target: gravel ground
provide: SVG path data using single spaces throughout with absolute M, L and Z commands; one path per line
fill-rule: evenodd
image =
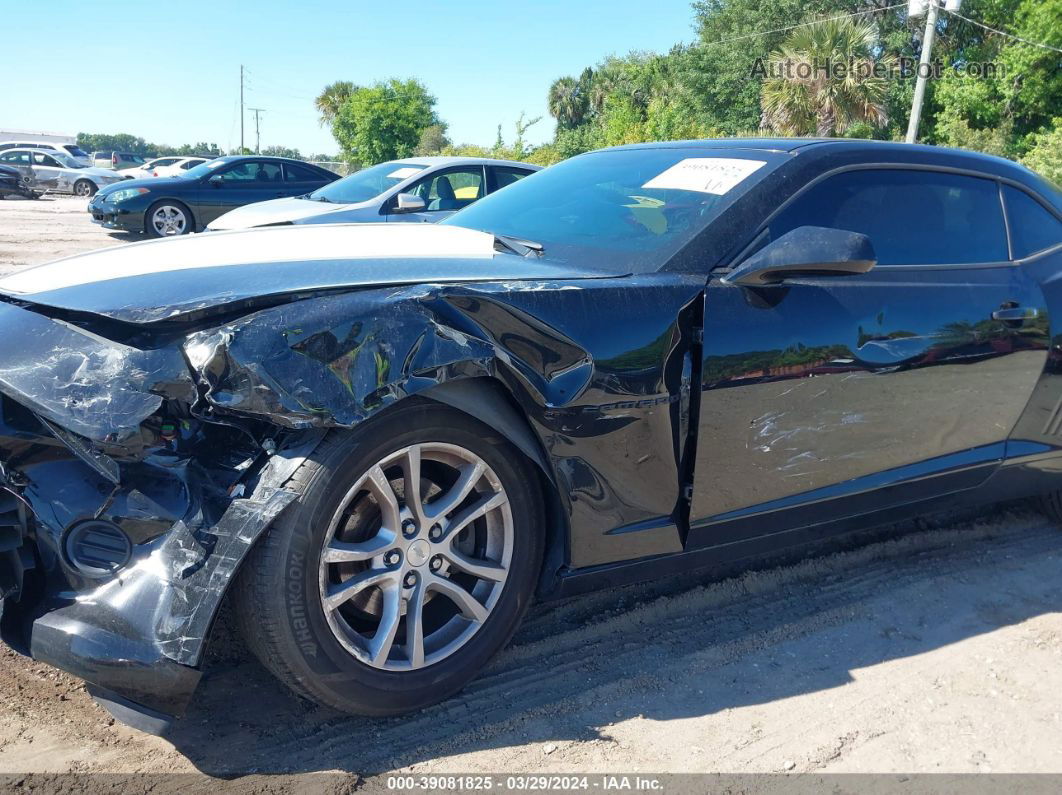
M 222 620 L 201 688 L 187 717 L 164 740 L 127 729 L 93 704 L 77 680 L 4 650 L 0 681 L 7 708 L 0 717 L 0 773 L 36 773 L 45 788 L 52 773 L 84 774 L 83 787 L 104 790 L 114 784 L 104 773 L 149 773 L 152 792 L 218 788 L 249 792 L 307 791 L 346 792 L 388 774 L 690 772 L 758 773 L 955 773 L 1062 772 L 1062 531 L 1024 506 L 879 531 L 743 572 L 735 569 L 683 576 L 535 607 L 511 646 L 462 695 L 419 714 L 385 721 L 346 717 L 301 701 L 281 688 L 231 640 Z M 0 201 L 0 272 L 132 239 L 91 225 L 82 200 Z

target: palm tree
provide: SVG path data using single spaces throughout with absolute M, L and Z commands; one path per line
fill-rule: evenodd
M 358 89 L 351 81 L 340 80 L 326 86 L 313 102 L 320 116 L 320 125 L 329 126 L 334 120 L 340 108 L 353 93 Z
M 854 123 L 863 122 L 880 125 L 886 121 L 887 80 L 882 73 L 874 74 L 875 62 L 890 68 L 893 56 L 875 57 L 877 35 L 873 23 L 844 18 L 821 20 L 793 31 L 780 48 L 769 56 L 766 77 L 761 88 L 762 124 L 784 134 L 827 137 L 842 133 Z
M 585 89 L 581 81 L 571 77 L 561 77 L 554 81 L 549 90 L 548 99 L 548 108 L 550 115 L 556 119 L 561 126 L 568 127 L 574 127 L 581 123 L 587 114 L 589 107 Z

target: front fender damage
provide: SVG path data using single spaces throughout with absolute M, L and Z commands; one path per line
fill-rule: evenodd
M 503 385 L 528 424 L 520 449 L 540 448 L 536 460 L 556 486 L 563 521 L 572 523 L 570 548 L 582 550 L 572 565 L 592 565 L 629 556 L 633 544 L 646 555 L 673 550 L 682 543 L 674 522 L 689 401 L 688 352 L 702 285 L 645 277 L 641 301 L 629 302 L 630 283 L 621 278 L 595 280 L 596 295 L 580 280 L 373 288 L 297 297 L 219 325 L 197 318 L 195 328 L 125 324 L 118 334 L 110 322 L 58 317 L 0 301 L 0 333 L 13 351 L 0 358 L 0 486 L 33 514 L 22 530 L 33 554 L 16 553 L 22 568 L 35 567 L 37 587 L 13 586 L 0 626 L 7 640 L 21 626 L 31 654 L 86 679 L 111 700 L 168 715 L 180 714 L 196 685 L 211 624 L 241 562 L 261 534 L 298 496 L 284 486 L 331 428 L 352 428 L 398 401 L 462 379 L 493 379 Z M 112 524 L 132 541 L 129 562 L 103 578 L 87 577 L 72 564 L 65 544 L 73 528 L 96 519 Z M 597 305 L 623 306 L 632 330 L 621 339 L 593 317 Z M 24 582 L 21 568 L 11 582 Z

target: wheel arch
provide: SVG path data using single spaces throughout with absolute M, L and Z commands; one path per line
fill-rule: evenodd
M 449 406 L 487 425 L 502 435 L 535 467 L 543 500 L 544 515 L 546 519 L 543 562 L 537 590 L 539 597 L 548 597 L 557 587 L 559 573 L 569 562 L 570 527 L 567 513 L 564 508 L 553 468 L 541 442 L 534 432 L 530 423 L 503 384 L 496 379 L 488 377 L 469 377 L 444 382 L 418 393 L 418 397 L 432 400 Z

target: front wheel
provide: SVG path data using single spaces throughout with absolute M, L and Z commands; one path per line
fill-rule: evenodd
M 191 233 L 193 229 L 193 224 L 190 212 L 180 203 L 164 200 L 151 205 L 146 214 L 145 231 L 152 237 L 176 236 Z
M 401 714 L 442 700 L 463 687 L 512 636 L 531 598 L 542 558 L 541 497 L 535 476 L 519 453 L 488 427 L 458 411 L 426 401 L 411 401 L 351 432 L 334 432 L 287 485 L 301 495 L 262 539 L 243 568 L 234 596 L 241 632 L 264 665 L 296 692 L 317 702 L 346 712 L 373 715 Z
M 79 197 L 91 197 L 97 192 L 98 188 L 91 180 L 81 179 L 74 184 L 74 194 Z

